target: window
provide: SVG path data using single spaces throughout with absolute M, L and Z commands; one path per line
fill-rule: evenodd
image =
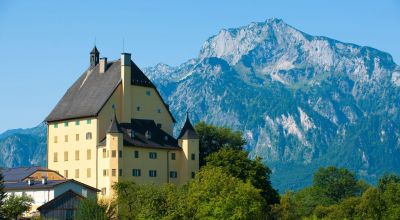
M 191 172 L 191 178 L 195 178 L 195 172 Z
M 106 188 L 105 187 L 101 189 L 101 195 L 106 195 Z
M 122 169 L 119 169 L 119 176 L 122 176 Z
M 195 154 L 191 154 L 191 160 L 195 160 Z
M 141 176 L 141 170 L 139 169 L 133 169 L 132 172 L 132 176 L 137 176 L 135 177 Z
M 79 160 L 79 150 L 76 150 L 75 153 L 75 160 Z
M 75 212 L 74 214 L 74 209 L 66 209 L 65 215 L 65 219 L 68 220 L 73 220 L 74 218 Z
M 176 154 L 175 153 L 171 153 L 171 160 L 175 160 L 176 158 Z
M 53 162 L 58 162 L 58 153 L 56 152 L 54 152 Z
M 149 176 L 152 177 L 156 177 L 157 175 L 157 171 L 155 170 L 149 170 Z
M 76 122 L 75 120 L 75 125 L 78 126 L 80 125 L 80 121 L 78 119 Z
M 119 150 L 118 153 L 119 158 L 122 158 L 122 150 Z
M 66 150 L 64 153 L 64 161 L 68 161 L 68 152 Z
M 79 178 L 79 169 L 75 169 L 75 178 Z
M 157 126 L 160 130 L 162 128 L 162 124 L 161 123 L 157 123 Z
M 87 160 L 91 160 L 91 150 L 89 149 L 87 149 Z
M 116 169 L 112 169 L 112 176 L 115 177 L 116 175 Z
M 76 141 L 79 141 L 79 134 L 76 134 Z
M 177 178 L 177 171 L 170 171 L 170 178 Z
M 90 178 L 91 176 L 91 168 L 87 168 L 87 178 Z
M 116 156 L 116 150 L 112 150 L 112 158 L 115 158 Z
M 54 126 L 54 128 L 58 128 L 58 123 L 55 123 Z
M 57 136 L 54 136 L 54 143 L 58 143 L 58 139 Z
M 91 119 L 87 119 L 86 123 L 89 124 L 91 124 Z
M 68 135 L 65 135 L 65 142 L 68 142 Z
M 151 95 L 151 92 L 150 91 L 146 91 L 146 95 L 149 96 Z
M 68 170 L 64 170 L 64 177 L 68 179 Z
M 137 106 L 136 109 L 138 111 L 140 111 L 140 106 Z
M 64 122 L 64 127 L 68 127 L 69 123 L 68 122 Z
M 108 173 L 108 169 L 103 169 L 103 176 L 108 176 L 109 174 Z
M 134 158 L 139 158 L 139 151 L 135 150 L 134 153 Z
M 157 109 L 157 113 L 161 113 L 161 109 Z
M 157 159 L 157 153 L 155 152 L 150 152 L 149 154 L 149 158 L 152 159 Z
M 106 158 L 106 149 L 103 149 L 103 158 Z
M 86 135 L 86 140 L 91 140 L 92 138 L 92 133 L 91 132 L 87 132 Z

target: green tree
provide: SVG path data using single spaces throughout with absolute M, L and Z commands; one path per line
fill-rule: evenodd
M 389 174 L 385 173 L 378 181 L 378 188 L 379 190 L 384 191 L 387 185 L 394 183 L 400 183 L 400 177 L 393 173 L 394 174 Z
M 298 206 L 295 201 L 294 198 L 294 193 L 290 191 L 288 191 L 280 198 L 280 202 L 279 204 L 275 204 L 272 209 L 273 217 L 274 215 L 276 219 L 285 220 L 294 220 L 301 219 L 301 217 L 298 212 Z
M 362 190 L 359 183 L 354 174 L 346 169 L 342 168 L 330 167 L 325 168 L 321 168 L 314 174 L 313 181 L 313 187 L 317 190 L 319 195 L 320 195 L 326 198 L 318 198 L 328 201 L 328 204 L 323 205 L 328 205 L 337 203 L 343 200 L 352 196 L 356 196 L 360 194 Z
M 261 195 L 265 200 L 267 205 L 279 203 L 279 195 L 277 191 L 273 188 L 271 184 L 270 179 L 271 170 L 262 163 L 261 158 L 257 157 L 253 160 L 249 159 L 247 151 L 240 150 L 230 149 L 225 148 L 213 153 L 206 158 L 207 166 L 211 166 L 220 167 L 233 176 L 238 178 L 245 182 L 249 182 L 256 188 L 261 190 Z
M 27 195 L 18 196 L 14 195 L 12 195 L 7 197 L 2 207 L 3 213 L 6 219 L 18 219 L 18 215 L 19 216 L 24 212 L 29 211 L 33 202 L 33 198 Z
M 76 213 L 75 219 L 78 220 L 84 220 L 91 219 L 102 220 L 113 219 L 115 218 L 116 210 L 116 206 L 114 202 L 112 201 L 99 201 L 98 202 L 96 198 L 88 198 L 81 200 Z
M 385 210 L 385 203 L 379 190 L 375 188 L 369 188 L 368 190 L 364 192 L 361 198 L 361 200 L 359 204 L 356 209 L 358 218 L 363 219 L 379 220 L 385 218 L 383 218 Z
M 191 219 L 260 219 L 262 215 L 263 203 L 263 199 L 260 194 L 260 190 L 253 187 L 249 181 L 245 183 L 241 180 L 232 176 L 225 172 L 222 168 L 204 166 L 193 181 L 189 184 L 188 193 L 188 213 L 186 216 Z
M 180 219 L 184 217 L 185 211 L 184 213 L 186 203 L 185 198 L 186 195 L 184 189 L 181 189 L 174 185 L 170 184 L 165 184 L 161 186 L 152 184 L 138 185 L 131 181 L 123 181 L 115 184 L 114 187 L 117 193 L 117 203 L 119 207 L 119 219 Z
M 241 150 L 246 143 L 242 136 L 242 133 L 238 131 L 235 132 L 228 128 L 209 125 L 204 122 L 201 122 L 195 125 L 195 129 L 199 137 L 200 146 L 199 147 L 199 160 L 200 166 L 205 165 L 205 158 L 212 153 L 217 151 L 223 148 L 227 148 Z
M 400 183 L 395 182 L 391 182 L 391 183 L 385 185 L 384 189 L 386 190 L 382 193 L 382 197 L 384 201 L 386 206 L 385 219 L 400 219 Z

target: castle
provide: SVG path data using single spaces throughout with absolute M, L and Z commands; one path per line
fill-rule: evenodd
M 107 62 L 107 58 L 100 58 L 96 45 L 90 53 L 90 66 L 76 82 L 71 86 L 46 119 L 48 130 L 48 141 L 47 158 L 48 168 L 57 171 L 62 174 L 68 179 L 74 179 L 101 190 L 101 196 L 113 196 L 112 184 L 122 180 L 132 180 L 138 183 L 168 183 L 183 184 L 195 176 L 199 168 L 199 139 L 187 115 L 186 121 L 177 139 L 173 137 L 173 126 L 176 121 L 154 85 L 136 65 L 131 59 L 131 54 L 122 52 L 120 60 Z

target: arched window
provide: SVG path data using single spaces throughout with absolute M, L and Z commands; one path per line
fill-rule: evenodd
M 87 132 L 86 135 L 86 140 L 91 140 L 92 138 L 92 133 L 91 132 Z

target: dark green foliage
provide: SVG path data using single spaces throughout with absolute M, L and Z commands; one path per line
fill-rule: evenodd
M 313 187 L 317 192 L 318 196 L 322 196 L 321 200 L 322 199 L 328 203 L 327 205 L 333 204 L 341 201 L 346 198 L 353 196 L 359 195 L 361 191 L 360 187 L 356 178 L 354 174 L 343 168 L 340 169 L 335 167 L 328 167 L 326 168 L 320 168 L 315 174 L 313 180 Z
M 234 132 L 231 129 L 223 127 L 218 127 L 204 123 L 205 122 L 201 122 L 195 125 L 195 130 L 199 136 L 200 142 L 199 156 L 200 166 L 205 165 L 205 158 L 212 153 L 217 151 L 223 148 L 227 148 L 231 149 L 242 150 L 246 143 L 242 136 L 242 133 L 238 131 Z
M 391 184 L 394 183 L 400 183 L 400 177 L 395 174 L 388 174 L 386 173 L 379 179 L 378 184 L 378 189 L 382 191 L 385 191 L 386 187 Z
M 85 220 L 89 219 L 104 220 L 112 219 L 115 215 L 116 207 L 114 202 L 110 202 L 102 201 L 98 202 L 96 198 L 88 198 L 81 200 L 76 213 L 75 219 L 78 220 Z
M 30 196 L 25 195 L 19 196 L 12 195 L 7 197 L 1 209 L 2 209 L 3 214 L 6 219 L 17 219 L 23 212 L 28 211 L 31 207 L 33 200 Z
M 224 148 L 206 157 L 206 162 L 207 166 L 213 166 L 222 168 L 231 175 L 240 179 L 245 182 L 249 182 L 256 188 L 261 190 L 261 195 L 265 200 L 268 205 L 272 204 L 279 203 L 279 196 L 276 190 L 272 188 L 271 184 L 270 179 L 271 170 L 267 167 L 261 162 L 261 158 L 258 157 L 253 160 L 249 159 L 248 154 L 246 151 L 230 149 Z

